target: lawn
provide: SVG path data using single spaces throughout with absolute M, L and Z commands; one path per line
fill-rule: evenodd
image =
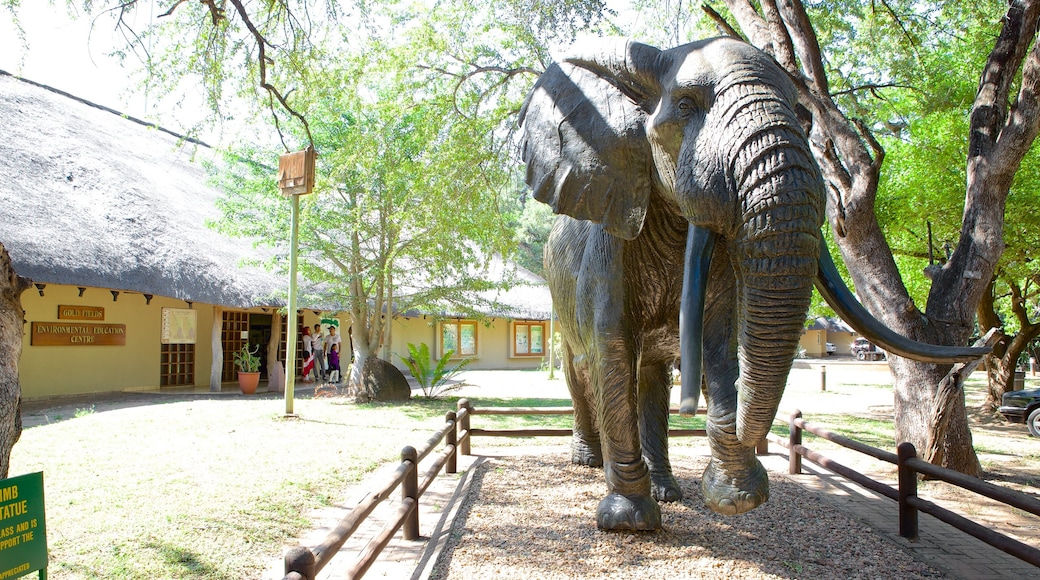
M 311 509 L 342 500 L 346 490 L 378 466 L 399 459 L 403 445 L 419 446 L 443 425 L 445 412 L 454 409 L 458 396 L 435 401 L 415 399 L 406 404 L 354 404 L 340 398 L 295 400 L 298 419 L 284 419 L 281 398 L 233 397 L 166 402 L 161 396 L 150 400 L 159 402 L 114 408 L 86 406 L 25 430 L 13 453 L 11 474 L 44 471 L 51 578 L 178 578 L 237 579 L 257 577 L 280 554 L 284 541 L 301 536 L 311 523 L 303 516 Z M 882 384 L 832 384 L 821 394 L 815 381 L 793 381 L 788 390 L 793 402 L 818 407 L 807 419 L 871 444 L 891 449 L 891 422 L 857 407 L 864 395 L 890 396 L 891 388 Z M 568 416 L 476 416 L 473 425 L 489 428 L 570 427 Z M 469 397 L 477 407 L 569 406 L 570 400 L 555 396 L 495 396 Z M 703 428 L 703 418 L 683 419 L 673 415 L 673 427 Z M 561 438 L 525 439 L 524 444 L 561 444 Z M 785 402 L 775 432 L 785 436 Z M 678 445 L 704 445 L 701 437 L 674 441 Z M 999 439 L 986 436 L 983 447 L 998 445 Z M 495 438 L 496 446 L 520 441 Z M 1030 450 L 1026 459 L 1040 459 Z

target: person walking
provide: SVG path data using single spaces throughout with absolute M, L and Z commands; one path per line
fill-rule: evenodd
M 313 339 L 311 335 L 309 327 L 304 326 L 302 330 L 303 360 L 302 377 L 301 382 L 314 382 L 309 376 L 314 368 L 315 358 L 313 352 Z
M 312 346 L 315 359 L 315 375 L 318 380 L 326 380 L 326 370 L 324 346 L 324 339 L 321 332 L 321 324 L 314 324 L 314 330 L 312 333 Z
M 328 352 L 327 358 L 329 367 L 329 378 L 330 382 L 337 383 L 341 382 L 340 360 L 339 351 L 340 344 L 333 344 Z
M 338 363 L 340 357 L 339 354 L 341 342 L 341 337 L 337 332 L 337 328 L 331 324 L 328 328 L 328 336 L 326 336 L 323 342 L 324 348 L 326 352 L 326 359 L 329 365 L 329 374 L 331 377 L 332 371 L 332 353 L 335 348 L 337 363 Z M 340 382 L 339 376 L 337 373 L 337 380 L 334 382 Z M 337 372 L 339 369 L 339 363 L 336 367 Z

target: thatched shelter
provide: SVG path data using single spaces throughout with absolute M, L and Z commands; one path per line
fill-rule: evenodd
M 230 356 L 244 345 L 264 346 L 260 354 L 267 362 L 284 361 L 287 320 L 275 311 L 286 303 L 287 278 L 251 264 L 267 257 L 248 240 L 229 238 L 206 225 L 220 215 L 215 204 L 221 193 L 209 184 L 204 162 L 216 155 L 210 147 L 137 119 L 0 71 L 0 115 L 6 132 L 0 143 L 0 240 L 8 250 L 16 272 L 37 284 L 21 297 L 27 323 L 20 368 L 23 396 L 32 397 L 114 390 L 189 386 L 217 391 L 237 374 Z M 541 357 L 514 347 L 533 337 L 547 337 L 550 300 L 543 280 L 522 271 L 526 283 L 507 292 L 472 296 L 479 312 L 498 319 L 479 328 L 479 361 L 470 368 L 530 368 L 541 363 Z M 414 312 L 394 322 L 392 353 L 407 352 L 407 342 L 436 344 L 445 336 L 444 323 L 476 330 L 475 323 L 460 318 L 437 325 L 443 311 L 429 317 Z M 334 306 L 303 301 L 292 325 L 308 326 L 336 315 Z M 274 373 L 279 366 L 264 363 L 264 371 Z
M 187 301 L 239 307 L 282 304 L 287 280 L 256 267 L 242 266 L 242 260 L 261 257 L 248 240 L 230 239 L 205 226 L 206 221 L 219 217 L 214 203 L 219 193 L 209 185 L 202 162 L 214 154 L 209 147 L 59 92 L 0 72 L 0 114 L 6 134 L 0 142 L 0 238 L 7 248 L 17 273 L 36 282 L 105 288 L 172 297 Z

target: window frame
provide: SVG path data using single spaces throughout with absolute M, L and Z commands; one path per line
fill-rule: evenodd
M 450 327 L 454 327 L 455 331 L 455 340 L 459 346 L 451 356 L 451 360 L 467 358 L 475 358 L 479 356 L 480 349 L 479 344 L 479 333 L 477 321 L 469 319 L 454 319 L 456 320 L 442 321 L 438 327 L 438 357 L 443 357 L 448 348 L 446 347 L 445 336 L 446 330 Z M 463 328 L 472 327 L 472 332 L 473 352 L 469 353 L 463 352 L 462 346 Z
M 544 321 L 517 321 L 513 320 L 510 325 L 510 358 L 544 358 L 547 354 L 547 323 Z M 527 329 L 527 352 L 519 352 L 517 340 L 518 338 L 518 328 L 523 328 Z M 541 338 L 541 352 L 531 352 L 531 345 L 534 334 L 531 329 L 536 327 L 540 328 Z

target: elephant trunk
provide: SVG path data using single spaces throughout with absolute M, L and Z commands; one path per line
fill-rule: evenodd
M 747 131 L 734 153 L 730 174 L 741 211 L 740 226 L 736 234 L 731 254 L 736 278 L 737 353 L 740 371 L 738 380 L 737 439 L 745 446 L 754 446 L 768 433 L 777 410 L 800 340 L 816 274 L 824 202 L 822 180 L 791 108 L 779 99 L 752 93 L 744 96 L 745 105 L 735 121 L 747 116 L 772 120 Z
M 728 237 L 730 264 L 735 277 L 734 333 L 738 363 L 736 435 L 741 445 L 752 447 L 768 433 L 785 387 L 802 332 L 816 274 L 824 204 L 822 179 L 792 108 L 784 93 L 753 72 L 741 71 L 728 77 L 720 86 L 711 121 L 731 130 L 722 133 L 724 141 L 718 149 L 722 174 L 716 176 L 733 195 L 734 221 L 719 234 Z

